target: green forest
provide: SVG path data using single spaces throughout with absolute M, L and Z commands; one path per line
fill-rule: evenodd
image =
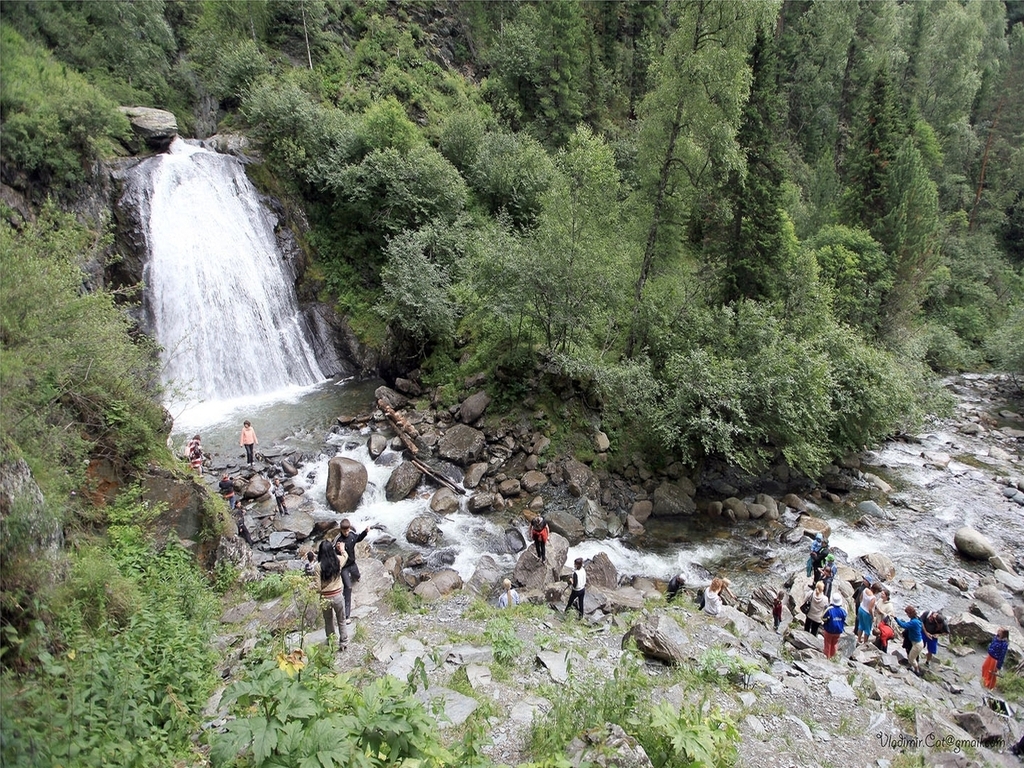
M 640 450 L 655 464 L 720 460 L 754 473 L 779 459 L 812 478 L 835 459 L 912 426 L 943 403 L 934 382 L 949 371 L 1024 372 L 1024 1 L 785 0 L 438 2 L 367 0 L 5 0 L 0 7 L 0 150 L 2 266 L 0 458 L 5 471 L 24 463 L 40 493 L 2 511 L 3 765 L 169 765 L 191 752 L 195 713 L 211 688 L 208 635 L 216 597 L 183 550 L 149 551 L 141 527 L 152 513 L 131 492 L 101 510 L 84 495 L 86 461 L 101 455 L 130 477 L 151 464 L 171 465 L 152 347 L 122 311 L 134 294 L 104 288 L 103 276 L 82 272 L 85 263 L 113 264 L 118 256 L 109 220 L 88 215 L 81 204 L 102 175 L 102 161 L 131 154 L 130 126 L 118 105 L 173 111 L 183 137 L 244 133 L 263 162 L 248 167 L 254 183 L 309 218 L 301 240 L 313 263 L 302 290 L 334 306 L 364 343 L 383 352 L 385 380 L 415 370 L 452 403 L 465 377 L 484 372 L 499 409 L 550 396 L 546 381 L 571 379 L 600 416 L 615 448 L 609 465 Z M 244 765 L 419 765 L 476 765 L 445 751 L 411 709 L 410 752 L 373 749 L 319 763 L 277 762 L 258 752 Z M 62 529 L 69 548 L 58 567 L 40 555 L 40 542 Z M 321 694 L 334 706 L 370 706 L 348 689 Z M 290 687 L 300 712 L 326 704 Z M 100 732 L 101 711 L 119 707 L 118 724 Z M 49 729 L 76 733 L 56 754 Z M 96 662 L 86 671 L 71 662 L 88 648 Z M 328 734 L 305 730 L 307 753 Z M 233 764 L 223 744 L 213 764 Z

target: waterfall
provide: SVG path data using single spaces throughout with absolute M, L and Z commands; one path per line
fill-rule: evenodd
M 162 348 L 162 382 L 178 392 L 173 399 L 194 400 L 223 400 L 249 397 L 316 383 L 325 378 L 304 333 L 294 289 L 295 273 L 286 262 L 274 235 L 274 217 L 265 207 L 238 159 L 186 143 L 179 138 L 172 143 L 169 152 L 143 161 L 128 178 L 127 194 L 138 210 L 148 255 L 144 276 L 145 284 L 144 307 L 151 331 Z

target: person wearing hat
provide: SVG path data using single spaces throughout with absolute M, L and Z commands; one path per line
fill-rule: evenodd
M 908 617 L 906 621 L 896 618 L 896 622 L 904 631 L 906 640 L 911 644 L 908 656 L 908 663 L 916 674 L 921 675 L 918 659 L 923 648 L 923 626 L 914 606 L 908 606 L 904 609 Z
M 574 562 L 574 569 L 570 580 L 571 592 L 565 610 L 566 613 L 575 603 L 578 609 L 580 618 L 583 618 L 584 612 L 584 602 L 586 582 L 587 577 L 582 558 L 576 558 Z
M 360 574 L 355 557 L 355 545 L 365 539 L 369 530 L 369 525 L 359 534 L 355 533 L 348 518 L 343 518 L 340 524 L 340 532 L 333 545 L 337 551 L 343 548 L 345 553 L 345 561 L 341 569 L 341 576 L 343 581 L 344 611 L 346 622 L 350 622 L 352 590 L 353 584 L 359 580 Z
M 841 595 L 837 594 L 831 598 L 831 605 L 824 613 L 822 626 L 824 641 L 824 653 L 827 658 L 831 659 L 837 652 L 839 638 L 844 632 L 847 614 L 843 607 L 843 600 Z
M 512 586 L 512 581 L 506 577 L 503 581 L 504 592 L 500 596 L 498 600 L 498 608 L 508 608 L 520 605 L 520 598 L 516 590 Z

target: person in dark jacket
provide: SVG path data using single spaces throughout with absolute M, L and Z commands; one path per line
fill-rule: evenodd
M 251 546 L 254 544 L 250 533 L 244 521 L 244 508 L 241 501 L 238 501 L 235 505 L 234 511 L 236 519 L 236 523 L 238 531 L 238 535 Z
M 666 593 L 667 601 L 670 602 L 674 599 L 679 591 L 685 588 L 685 579 L 682 573 L 673 576 L 668 583 Z
M 228 504 L 229 511 L 235 509 L 235 491 L 234 484 L 229 475 L 225 474 L 219 482 L 218 485 L 219 492 Z
M 352 592 L 353 584 L 359 580 L 360 575 L 355 556 L 355 545 L 366 538 L 369 530 L 369 525 L 359 534 L 355 534 L 349 519 L 345 517 L 340 524 L 340 533 L 334 543 L 336 551 L 343 546 L 347 559 L 341 570 L 341 574 L 344 586 L 344 609 L 346 622 L 350 622 Z
M 546 544 L 549 538 L 549 529 L 547 524 L 543 517 L 539 515 L 532 520 L 530 528 L 530 536 L 534 544 L 537 557 L 542 562 L 546 563 Z

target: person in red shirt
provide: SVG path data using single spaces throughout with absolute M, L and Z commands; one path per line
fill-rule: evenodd
M 875 645 L 880 648 L 883 652 L 887 652 L 887 648 L 888 642 L 896 635 L 893 629 L 890 625 L 890 619 L 889 615 L 884 615 L 873 630 L 875 637 Z
M 549 536 L 549 529 L 543 517 L 539 515 L 533 519 L 531 524 L 530 535 L 535 547 L 536 554 L 539 560 L 546 563 L 546 546 Z

